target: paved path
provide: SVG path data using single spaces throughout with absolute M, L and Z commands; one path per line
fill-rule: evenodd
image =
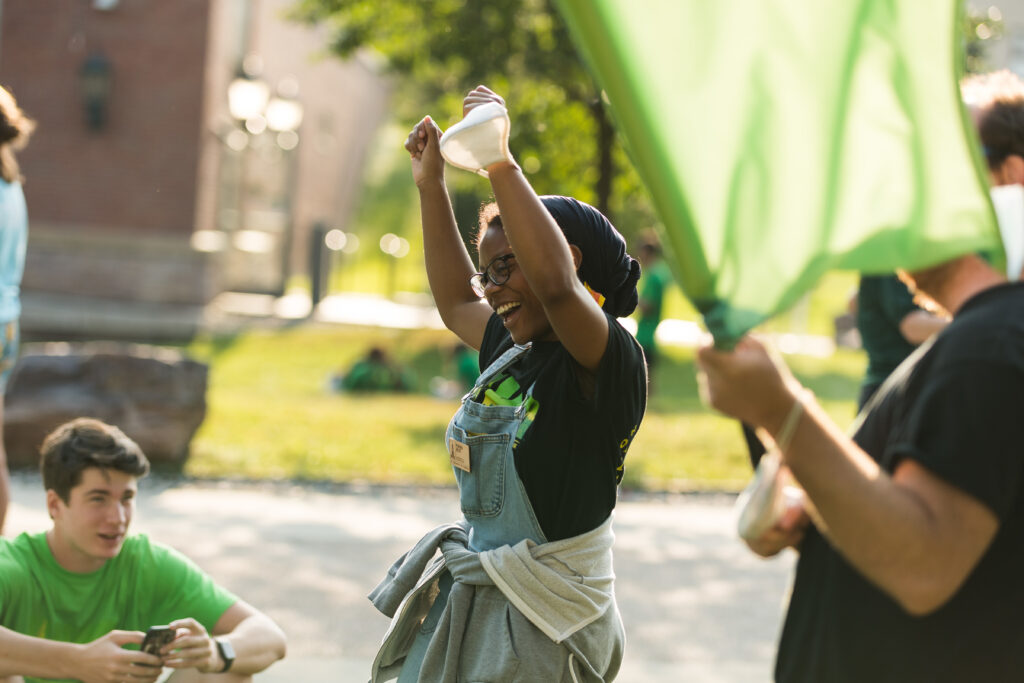
M 289 635 L 289 655 L 256 680 L 281 683 L 366 681 L 370 663 L 388 622 L 364 598 L 390 564 L 428 529 L 458 516 L 457 496 L 452 489 L 331 489 L 283 484 L 223 484 L 145 479 L 134 527 L 178 547 L 222 583 L 270 614 Z M 619 681 L 626 683 L 660 680 L 702 683 L 753 683 L 770 680 L 771 661 L 793 558 L 762 561 L 749 554 L 733 534 L 732 497 L 723 495 L 625 496 L 617 508 L 615 556 L 618 598 L 628 637 L 625 659 Z M 49 528 L 39 476 L 16 472 L 7 533 Z

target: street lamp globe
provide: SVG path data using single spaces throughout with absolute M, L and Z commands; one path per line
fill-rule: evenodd
M 273 97 L 267 105 L 265 115 L 268 127 L 274 131 L 280 132 L 297 130 L 301 124 L 303 117 L 303 107 L 297 100 L 281 97 Z
M 262 115 L 269 101 L 270 91 L 266 83 L 260 80 L 251 78 L 241 74 L 230 83 L 228 90 L 228 103 L 231 116 L 235 119 L 241 121 L 246 121 L 255 117 Z

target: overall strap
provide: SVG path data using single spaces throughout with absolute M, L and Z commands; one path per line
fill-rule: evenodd
M 524 354 L 532 348 L 532 341 L 522 345 L 515 344 L 507 350 L 487 367 L 478 378 L 473 388 L 463 397 L 464 399 L 470 396 L 479 389 L 486 386 L 493 378 L 502 372 Z

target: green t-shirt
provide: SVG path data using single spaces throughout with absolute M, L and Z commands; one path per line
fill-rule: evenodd
M 355 392 L 392 391 L 408 391 L 412 385 L 410 378 L 399 368 L 375 361 L 365 359 L 356 362 L 342 380 L 341 385 L 344 390 Z
M 140 533 L 126 538 L 120 553 L 95 572 L 83 574 L 66 571 L 54 559 L 43 532 L 31 535 L 24 533 L 12 540 L 0 538 L 0 625 L 26 635 L 66 642 L 85 643 L 93 641 L 114 629 L 145 631 L 148 627 L 187 617 L 196 618 L 209 632 L 226 610 L 237 601 L 237 597 L 217 585 L 190 560 L 174 549 L 152 541 Z M 43 680 L 26 677 L 26 683 Z
M 664 261 L 659 261 L 643 272 L 640 284 L 639 298 L 640 304 L 637 328 L 636 339 L 645 350 L 652 350 L 655 346 L 655 332 L 661 320 L 664 295 L 668 286 L 672 281 L 672 276 Z M 645 313 L 643 308 L 648 309 Z
M 458 353 L 455 360 L 455 368 L 459 383 L 467 391 L 473 387 L 480 373 L 478 354 L 467 348 L 467 349 Z
M 858 292 L 857 326 L 861 337 L 863 347 L 868 356 L 868 365 L 864 381 L 865 386 L 881 384 L 916 347 L 904 338 L 899 325 L 907 315 L 919 309 L 906 285 L 895 275 L 861 276 Z

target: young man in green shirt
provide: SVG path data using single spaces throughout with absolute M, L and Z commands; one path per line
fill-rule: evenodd
M 168 680 L 178 683 L 208 681 L 243 682 L 285 655 L 285 635 L 271 619 L 224 589 L 181 554 L 140 534 L 128 535 L 140 478 L 148 474 L 149 464 L 141 449 L 118 429 L 92 419 L 80 418 L 58 427 L 43 443 L 41 464 L 47 507 L 54 526 L 43 534 L 23 534 L 12 540 L 0 539 L 0 683 L 58 680 L 64 681 L 148 683 L 157 680 L 165 666 L 175 670 Z M 176 638 L 155 656 L 138 650 L 148 627 L 165 624 L 176 630 Z

